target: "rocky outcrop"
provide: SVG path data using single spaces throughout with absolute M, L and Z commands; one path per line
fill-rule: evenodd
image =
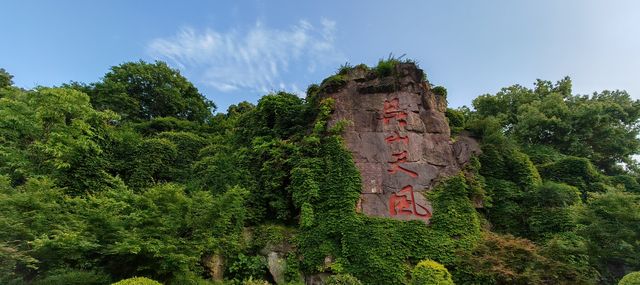
M 325 81 L 321 87 L 324 92 L 321 97 L 335 99 L 334 109 L 329 126 L 344 120 L 349 122 L 343 135 L 347 147 L 351 152 L 362 177 L 362 190 L 358 210 L 367 215 L 385 217 L 404 220 L 421 220 L 427 222 L 432 215 L 433 209 L 425 194 L 441 179 L 458 173 L 478 148 L 474 140 L 468 137 L 453 143 L 450 137 L 450 130 L 445 116 L 446 106 L 446 98 L 431 91 L 430 84 L 423 79 L 423 71 L 410 63 L 398 63 L 390 76 L 380 77 L 373 71 L 357 67 L 340 76 L 339 85 L 330 80 Z
M 287 257 L 291 254 L 295 252 L 294 245 L 292 242 L 294 238 L 294 234 L 291 229 L 283 226 L 269 225 L 271 226 L 258 227 L 256 231 L 246 230 L 246 236 L 250 237 L 248 242 L 256 246 L 260 246 L 258 253 L 266 258 L 268 271 L 274 284 L 287 284 L 287 278 L 287 271 L 291 274 L 292 270 L 287 267 L 292 265 L 288 263 Z M 301 282 L 303 279 L 302 273 L 298 273 L 298 278 Z M 293 278 L 290 274 L 288 278 Z
M 217 254 L 213 254 L 211 255 L 206 255 L 202 257 L 202 263 L 207 270 L 212 280 L 217 281 L 223 281 L 224 265 L 224 259 L 221 255 Z
M 323 285 L 325 284 L 325 280 L 332 274 L 328 273 L 315 273 L 317 274 L 312 274 L 307 276 L 306 275 L 304 280 L 306 285 Z
M 285 276 L 286 264 L 286 260 L 282 257 L 280 253 L 272 251 L 267 254 L 267 263 L 269 272 L 274 280 L 275 284 L 286 284 Z

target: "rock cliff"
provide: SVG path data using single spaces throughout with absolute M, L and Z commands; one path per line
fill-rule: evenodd
M 424 73 L 414 63 L 397 63 L 386 76 L 366 68 L 358 66 L 326 80 L 322 84 L 323 98 L 332 98 L 336 101 L 329 125 L 334 125 L 343 120 L 348 123 L 343 134 L 347 148 L 351 151 L 362 178 L 362 190 L 357 209 L 367 215 L 393 218 L 403 220 L 420 220 L 428 222 L 434 210 L 425 195 L 441 178 L 457 174 L 473 154 L 479 152 L 479 148 L 474 140 L 466 137 L 454 143 L 450 136 L 450 130 L 445 116 L 446 104 L 446 94 L 435 94 L 430 85 L 424 78 Z

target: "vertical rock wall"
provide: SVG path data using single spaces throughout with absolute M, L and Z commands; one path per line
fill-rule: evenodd
M 428 222 L 434 210 L 425 195 L 441 178 L 457 174 L 469 157 L 469 149 L 475 149 L 466 145 L 458 145 L 454 147 L 450 137 L 450 131 L 445 115 L 447 99 L 430 91 L 429 83 L 423 80 L 423 71 L 410 63 L 401 63 L 396 65 L 392 75 L 380 77 L 375 73 L 362 68 L 354 68 L 342 77 L 347 82 L 337 85 L 329 79 L 321 86 L 326 92 L 321 96 L 334 98 L 335 103 L 330 125 L 346 119 L 349 123 L 343 135 L 348 149 L 352 152 L 355 163 L 361 174 L 363 186 L 360 200 L 357 206 L 359 211 L 371 216 L 386 217 L 403 220 L 420 220 Z

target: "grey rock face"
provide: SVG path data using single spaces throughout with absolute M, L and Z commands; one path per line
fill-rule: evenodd
M 281 257 L 279 253 L 275 252 L 270 252 L 267 256 L 268 269 L 276 284 L 285 284 L 285 276 L 286 260 L 282 257 Z
M 212 255 L 207 255 L 202 257 L 202 263 L 207 270 L 212 280 L 217 281 L 223 281 L 224 265 L 224 259 L 221 255 L 217 254 Z
M 473 154 L 477 145 L 468 146 L 476 142 L 470 138 L 460 141 L 454 145 L 450 137 L 450 131 L 445 115 L 447 99 L 435 94 L 431 91 L 428 82 L 423 81 L 423 72 L 413 64 L 397 64 L 393 75 L 381 78 L 376 77 L 373 73 L 357 68 L 351 71 L 345 76 L 348 80 L 345 85 L 329 94 L 322 94 L 323 98 L 329 97 L 335 100 L 334 110 L 329 125 L 333 125 L 342 120 L 350 121 L 343 134 L 346 145 L 351 152 L 362 177 L 363 186 L 357 210 L 367 215 L 385 217 L 403 220 L 420 220 L 428 222 L 433 210 L 425 195 L 441 178 L 457 174 Z

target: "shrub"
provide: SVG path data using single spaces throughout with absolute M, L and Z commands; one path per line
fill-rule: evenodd
M 172 285 L 217 285 L 221 284 L 219 280 L 217 284 L 216 281 L 204 279 L 198 275 L 192 272 L 181 274 L 180 274 L 171 279 L 170 281 L 165 284 Z
M 132 277 L 134 278 L 125 279 L 118 282 L 111 284 L 114 285 L 162 285 L 162 284 L 154 280 L 148 278 L 142 277 Z
M 432 284 L 445 285 L 449 284 L 453 285 L 452 276 L 445 267 L 441 264 L 432 260 L 427 259 L 422 261 L 416 265 L 412 271 L 411 276 L 412 277 L 411 282 L 412 285 L 428 285 Z
M 624 187 L 625 191 L 633 193 L 640 193 L 640 185 L 636 179 L 633 176 L 629 175 L 616 175 L 618 176 L 613 176 L 609 179 L 613 185 L 621 185 Z
M 575 226 L 575 222 L 571 214 L 571 210 L 570 206 L 580 203 L 580 194 L 577 188 L 564 184 L 547 181 L 527 194 L 524 201 L 525 211 L 529 213 L 527 220 L 529 238 L 536 240 L 553 234 L 572 230 Z
M 349 274 L 336 274 L 338 275 L 333 275 L 328 277 L 325 281 L 324 285 L 362 285 L 362 282 L 355 277 Z
M 251 277 L 248 279 L 243 281 L 242 284 L 243 285 L 269 285 L 269 282 L 259 279 L 254 279 Z
M 564 157 L 560 152 L 552 147 L 544 145 L 538 145 L 535 144 L 523 146 L 522 151 L 528 155 L 533 163 L 537 165 L 552 163 Z
M 447 108 L 445 114 L 449 124 L 450 128 L 455 129 L 461 130 L 464 127 L 465 123 L 465 119 L 464 114 L 462 111 L 454 109 L 448 108 Z
M 31 284 L 35 285 L 104 285 L 110 283 L 110 277 L 104 273 L 100 273 L 87 271 L 76 270 L 67 271 L 59 272 L 52 274 L 42 279 L 36 281 Z
M 173 164 L 178 155 L 178 150 L 176 144 L 166 139 L 160 138 L 153 138 L 142 141 L 132 162 L 136 165 L 127 185 L 136 188 L 141 188 L 150 186 L 154 183 L 172 181 L 171 176 Z
M 543 255 L 538 246 L 528 239 L 518 238 L 511 235 L 501 235 L 485 231 L 483 241 L 475 248 L 471 254 L 461 253 L 457 264 L 454 278 L 458 284 L 578 284 L 592 284 L 596 276 L 587 264 L 579 264 L 584 256 L 579 248 L 571 248 L 581 245 L 568 245 L 566 240 L 563 245 L 555 245 L 550 257 Z M 562 258 L 570 259 L 570 263 L 564 260 L 555 260 L 556 255 L 564 255 Z M 545 253 L 549 254 L 548 249 Z
M 637 272 L 633 272 L 626 275 L 619 281 L 618 285 L 636 285 L 640 284 L 640 271 L 635 271 Z
M 378 63 L 374 70 L 379 77 L 384 77 L 392 75 L 394 71 L 395 66 L 399 63 L 399 60 L 395 58 L 390 57 L 386 60 L 381 59 Z
M 267 224 L 256 226 L 253 236 L 252 246 L 253 250 L 258 251 L 264 250 L 271 251 L 277 251 L 283 247 L 287 247 L 292 241 L 295 233 L 295 229 L 287 227 L 281 225 Z
M 514 183 L 523 190 L 529 189 L 541 183 L 541 177 L 536 168 L 528 156 L 517 149 L 506 144 L 487 144 L 485 143 L 482 148 L 483 153 L 480 157 L 480 163 L 482 166 L 480 170 L 480 174 L 488 178 L 490 177 L 510 181 Z
M 598 192 L 600 187 L 598 187 L 597 182 L 601 182 L 601 176 L 591 162 L 587 158 L 573 157 L 567 157 L 552 163 L 542 165 L 538 168 L 541 176 L 545 179 L 568 184 L 577 187 L 583 194 L 583 198 L 585 198 L 587 192 Z
M 346 85 L 347 81 L 346 75 L 341 74 L 338 74 L 331 76 L 322 81 L 321 85 L 321 89 L 327 93 L 331 94 L 332 93 L 338 92 L 340 89 Z
M 267 260 L 262 256 L 248 256 L 241 253 L 235 258 L 236 259 L 231 261 L 227 270 L 227 276 L 231 276 L 236 280 L 245 280 L 253 278 L 262 277 L 266 275 L 267 271 Z
M 447 89 L 445 87 L 441 86 L 436 86 L 432 88 L 432 92 L 437 95 L 442 97 L 446 98 L 447 94 Z

